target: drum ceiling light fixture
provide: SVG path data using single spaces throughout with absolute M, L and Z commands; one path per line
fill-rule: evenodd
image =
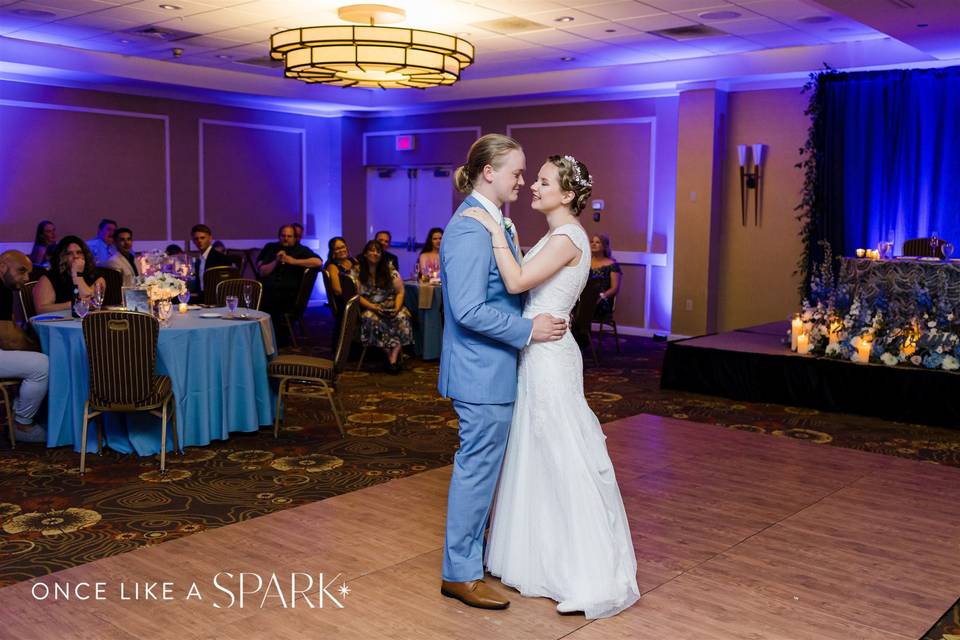
M 383 5 L 359 4 L 338 8 L 338 16 L 341 20 L 362 24 L 307 27 L 284 30 L 271 35 L 271 58 L 284 61 L 286 77 L 298 79 L 308 83 L 319 83 L 345 87 L 388 88 L 425 88 L 453 84 L 459 80 L 461 71 L 474 62 L 474 46 L 460 37 L 437 32 L 399 27 L 378 26 L 403 21 L 407 15 L 404 10 Z

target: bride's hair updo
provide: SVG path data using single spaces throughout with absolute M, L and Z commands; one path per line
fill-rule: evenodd
M 460 193 L 468 194 L 473 190 L 474 184 L 487 164 L 497 168 L 502 165 L 505 155 L 513 150 L 522 150 L 520 144 L 512 138 L 501 134 L 487 134 L 476 140 L 469 150 L 466 164 L 457 168 L 454 179 L 456 188 Z
M 553 155 L 547 159 L 558 169 L 560 189 L 565 192 L 569 191 L 574 193 L 574 197 L 569 206 L 573 214 L 578 216 L 584 208 L 592 193 L 592 178 L 585 164 L 568 155 L 563 156 Z

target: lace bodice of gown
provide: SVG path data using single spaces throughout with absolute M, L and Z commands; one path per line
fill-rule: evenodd
M 561 318 L 567 318 L 575 305 L 589 277 L 590 267 L 590 254 L 589 239 L 584 229 L 578 224 L 571 223 L 558 227 L 547 234 L 523 257 L 523 265 L 533 259 L 553 235 L 567 235 L 582 252 L 579 263 L 572 267 L 563 267 L 549 279 L 529 291 L 524 308 L 523 317 L 531 318 L 541 313 L 548 313 Z

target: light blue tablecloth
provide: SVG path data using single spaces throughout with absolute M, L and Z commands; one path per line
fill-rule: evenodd
M 177 423 L 181 446 L 200 446 L 228 438 L 231 431 L 251 432 L 273 422 L 274 396 L 267 375 L 268 353 L 276 353 L 275 341 L 269 326 L 265 336 L 260 322 L 200 318 L 201 311 L 191 311 L 186 314 L 174 313 L 170 327 L 160 329 L 156 373 L 170 377 L 177 407 Z M 50 363 L 48 399 L 48 447 L 71 445 L 78 452 L 84 403 L 88 395 L 88 363 L 80 321 L 33 322 Z M 160 449 L 160 419 L 145 412 L 125 414 L 110 414 L 105 421 L 106 441 L 110 448 L 121 453 L 156 454 Z M 96 428 L 92 420 L 88 432 L 87 452 L 96 452 Z M 269 317 L 259 311 L 239 310 L 262 317 Z M 224 309 L 208 309 L 201 312 L 225 313 Z M 168 433 L 168 449 L 172 449 L 172 436 Z
M 434 360 L 440 358 L 442 343 L 442 288 L 438 286 L 433 287 L 432 305 L 429 309 L 419 309 L 419 289 L 421 285 L 416 282 L 405 281 L 404 304 L 412 314 L 413 320 L 414 346 L 417 355 L 425 360 Z

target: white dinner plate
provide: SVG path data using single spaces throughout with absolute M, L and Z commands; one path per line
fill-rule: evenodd
M 199 314 L 200 319 L 201 318 L 209 319 L 222 318 L 221 314 L 215 313 L 203 313 Z

